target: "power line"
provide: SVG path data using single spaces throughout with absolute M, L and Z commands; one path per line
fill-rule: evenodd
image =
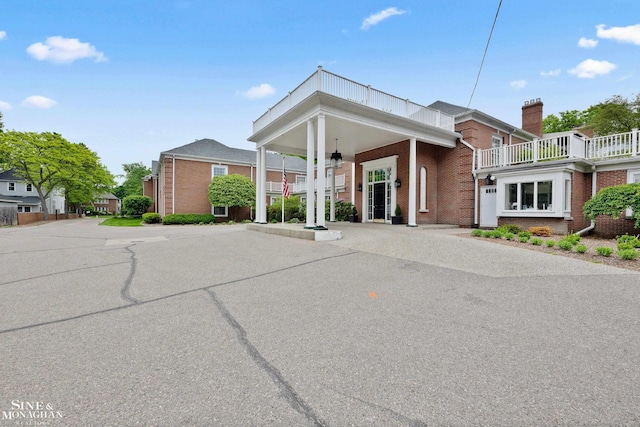
M 502 0 L 500 0 L 494 19 L 486 46 L 484 52 L 483 56 L 477 76 L 472 93 L 471 94 L 467 107 L 468 110 L 472 100 L 475 93 L 483 66 L 486 56 L 490 43 L 491 39 L 498 17 L 502 2 Z

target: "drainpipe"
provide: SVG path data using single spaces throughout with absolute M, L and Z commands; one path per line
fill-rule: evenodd
M 171 214 L 175 214 L 175 153 L 172 158 L 172 210 Z
M 592 167 L 592 197 L 596 194 L 597 184 L 597 176 L 596 167 L 594 164 Z M 575 233 L 576 234 L 580 236 L 581 236 L 595 229 L 595 222 L 592 220 L 589 226 Z
M 459 139 L 461 143 L 467 147 L 472 150 L 472 174 L 474 178 L 474 226 L 479 224 L 478 215 L 478 208 L 477 210 L 478 202 L 478 179 L 477 174 L 473 171 L 475 170 L 476 154 L 476 149 L 472 145 L 467 142 L 461 137 Z

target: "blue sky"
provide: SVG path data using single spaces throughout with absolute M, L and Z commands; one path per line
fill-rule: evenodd
M 56 131 L 72 142 L 82 142 L 97 153 L 112 173 L 119 174 L 123 163 L 142 162 L 149 166 L 159 153 L 203 138 L 212 138 L 230 146 L 252 150 L 252 122 L 322 65 L 328 71 L 426 106 L 437 100 L 465 106 L 469 102 L 499 0 L 339 1 L 244 1 L 182 0 L 150 1 L 120 0 L 3 0 L 0 16 L 0 106 L 6 128 L 22 131 Z M 617 94 L 630 98 L 640 92 L 640 3 L 636 0 L 503 0 L 480 79 L 470 106 L 520 127 L 523 101 L 541 97 L 546 115 L 573 109 L 581 110 Z

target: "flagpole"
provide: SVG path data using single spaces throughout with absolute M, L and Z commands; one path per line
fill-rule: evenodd
M 283 155 L 282 160 L 282 183 L 283 187 L 281 197 L 281 206 L 282 222 L 283 226 L 285 222 L 285 216 L 284 212 L 285 212 L 284 206 L 285 190 L 284 186 L 287 185 L 284 181 L 285 167 L 285 158 Z

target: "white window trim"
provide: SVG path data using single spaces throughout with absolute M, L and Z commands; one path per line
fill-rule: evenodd
M 15 192 L 16 190 L 16 183 L 14 182 L 9 182 L 8 181 L 7 186 L 8 191 L 11 191 Z M 13 187 L 13 188 L 10 187 L 14 186 Z
M 228 165 L 212 164 L 211 167 L 211 173 L 212 179 L 216 176 L 215 174 L 215 170 L 216 168 L 220 169 L 224 169 L 224 174 L 222 175 L 217 175 L 220 176 L 228 175 Z M 224 208 L 224 215 L 216 215 L 215 213 L 215 209 L 216 207 L 212 205 L 211 212 L 215 217 L 228 218 L 228 208 L 226 205 Z M 221 208 L 223 207 L 219 207 L 217 208 Z
M 216 168 L 224 169 L 225 171 L 226 172 L 222 175 L 228 175 L 228 166 L 226 165 L 221 165 L 213 164 L 211 170 L 211 174 L 212 178 L 216 176 L 214 173 Z M 220 176 L 219 174 L 218 176 Z
M 640 182 L 640 169 L 631 169 L 627 171 L 627 184 L 636 183 Z M 632 209 L 626 209 L 625 214 L 626 218 L 628 219 L 632 217 L 633 211 Z
M 498 177 L 497 194 L 497 215 L 503 217 L 559 217 L 566 218 L 570 217 L 570 212 L 565 212 L 565 180 L 571 180 L 571 173 L 566 171 L 555 171 L 544 173 L 536 173 Z M 506 190 L 507 185 L 537 182 L 543 182 L 546 181 L 552 181 L 552 210 L 509 210 L 505 209 L 506 197 L 507 197 Z
M 398 155 L 393 155 L 387 157 L 360 163 L 362 167 L 362 182 L 365 187 L 362 192 L 362 214 L 364 219 L 368 218 L 368 209 L 366 185 L 368 185 L 368 172 L 377 170 L 391 168 L 391 176 L 389 180 L 392 183 L 391 188 L 391 198 L 390 209 L 392 210 L 391 215 L 393 214 L 393 210 L 396 205 L 396 188 L 393 184 L 397 177 L 397 165 Z M 390 223 L 390 220 L 385 220 L 385 222 Z
M 221 207 L 217 207 L 220 208 L 224 208 L 224 215 L 215 214 L 215 209 L 216 207 L 212 205 L 212 211 L 211 209 L 212 214 L 216 217 L 228 217 L 228 208 L 227 206 Z

